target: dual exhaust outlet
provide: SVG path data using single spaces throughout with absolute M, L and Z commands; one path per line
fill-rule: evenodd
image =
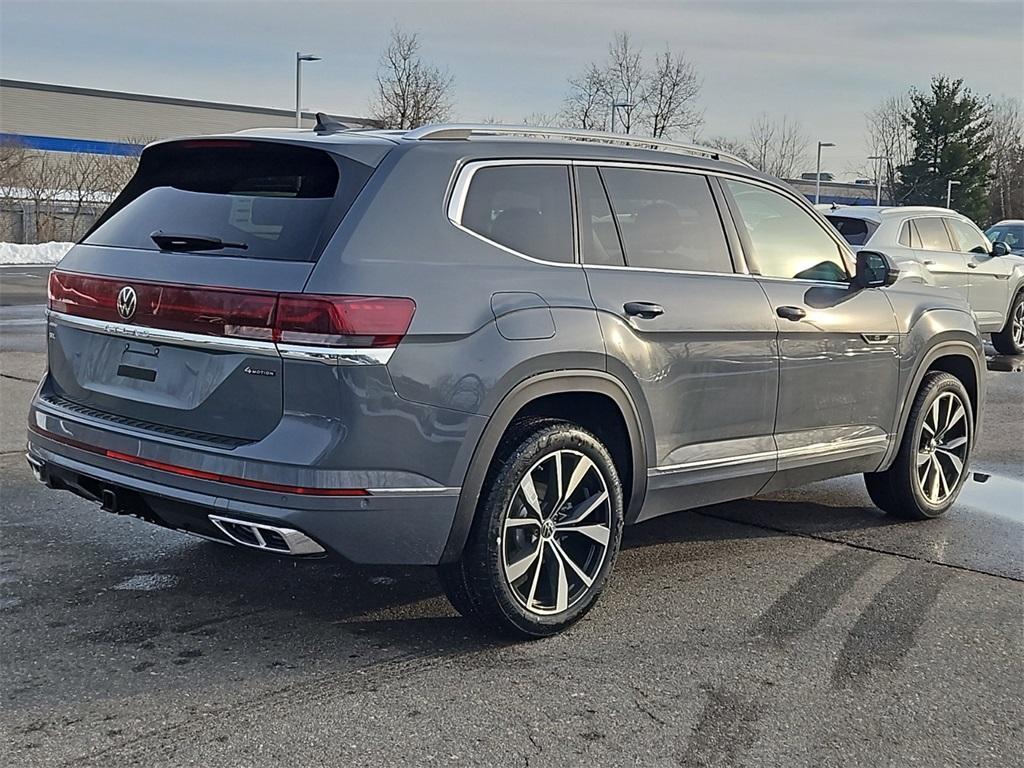
M 233 542 L 240 545 L 265 551 L 295 556 L 322 554 L 326 550 L 315 541 L 297 530 L 209 514 L 208 518 L 219 530 Z

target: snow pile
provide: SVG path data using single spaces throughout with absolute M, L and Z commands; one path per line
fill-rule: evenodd
M 23 244 L 0 242 L 0 264 L 35 265 L 47 265 L 57 263 L 74 244 L 70 242 L 49 242 L 37 244 Z

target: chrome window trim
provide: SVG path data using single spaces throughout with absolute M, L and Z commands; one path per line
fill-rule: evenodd
M 673 269 L 616 265 L 583 264 L 586 270 L 602 270 L 644 272 L 679 275 L 712 276 L 716 277 L 745 278 L 750 279 L 758 276 L 747 273 L 741 273 L 733 271 L 727 272 L 718 272 L 678 269 Z
M 878 435 L 830 443 L 818 443 L 785 449 L 696 461 L 673 465 L 658 466 L 650 469 L 648 475 L 653 476 L 752 463 L 764 460 L 797 458 L 808 455 L 825 456 L 841 455 L 845 453 L 876 446 L 881 449 L 887 448 L 891 440 L 891 435 Z
M 74 316 L 47 309 L 47 320 L 58 324 L 111 336 L 210 350 L 276 357 L 293 360 L 314 361 L 331 365 L 383 365 L 389 363 L 396 347 L 374 348 L 326 347 L 279 343 L 268 341 L 213 336 L 124 324 Z
M 450 223 L 458 229 L 480 240 L 522 259 L 547 266 L 651 271 L 655 268 L 608 265 L 586 265 L 579 262 L 571 263 L 555 262 L 533 257 L 502 245 L 464 226 L 461 220 L 472 176 L 481 168 L 514 165 L 559 165 L 568 167 L 616 167 L 641 170 L 666 171 L 716 177 L 755 185 L 776 193 L 790 200 L 807 212 L 825 234 L 834 242 L 841 253 L 845 268 L 849 271 L 850 265 L 855 263 L 852 249 L 821 215 L 808 201 L 796 192 L 748 175 L 726 169 L 709 169 L 657 163 L 619 160 L 575 159 L 571 157 L 549 158 L 484 159 L 472 160 L 455 169 L 451 190 L 445 210 Z M 751 272 L 746 254 L 742 254 L 743 273 L 700 272 L 681 270 L 657 270 L 667 274 L 697 274 L 751 276 L 764 279 L 785 280 L 830 286 L 847 285 L 846 283 L 790 278 L 768 277 Z M 576 205 L 575 194 L 571 204 Z
M 548 266 L 579 268 L 583 266 L 575 260 L 575 252 L 573 262 L 557 262 L 534 257 L 503 245 L 465 226 L 462 222 L 463 213 L 471 182 L 476 172 L 483 168 L 510 166 L 563 166 L 567 171 L 567 189 L 570 195 L 570 205 L 575 206 L 575 197 L 572 190 L 570 172 L 572 164 L 571 160 L 546 158 L 538 159 L 517 159 L 472 160 L 459 168 L 446 209 L 449 222 L 458 229 L 488 244 L 527 261 Z

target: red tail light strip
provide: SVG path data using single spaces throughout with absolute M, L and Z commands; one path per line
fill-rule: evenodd
M 298 293 L 274 293 L 105 278 L 55 270 L 50 273 L 48 303 L 51 311 L 78 318 L 122 324 L 135 328 L 151 328 L 180 333 L 318 347 L 337 347 L 357 349 L 394 349 L 407 332 L 416 308 L 413 299 L 399 297 L 329 296 Z
M 188 468 L 109 450 L 83 443 L 33 426 L 30 430 L 44 437 L 69 446 L 114 460 L 187 477 L 262 490 L 310 496 L 369 496 L 369 492 L 364 489 L 315 488 L 311 487 L 286 485 L 254 480 Z

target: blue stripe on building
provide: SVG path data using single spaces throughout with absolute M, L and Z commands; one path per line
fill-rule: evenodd
M 132 155 L 137 154 L 142 150 L 143 145 L 130 143 L 68 138 L 36 136 L 10 133 L 0 133 L 0 142 L 18 144 L 27 148 L 46 151 L 59 152 L 113 155 Z

